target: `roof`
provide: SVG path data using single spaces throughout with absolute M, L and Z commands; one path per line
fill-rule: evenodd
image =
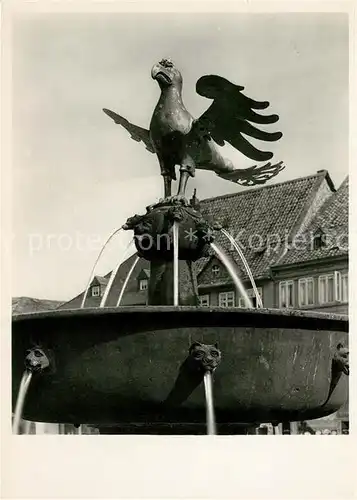
M 96 276 L 93 279 L 91 286 L 92 285 L 98 283 L 98 285 L 105 286 L 108 284 L 109 278 L 110 277 Z
M 291 180 L 285 182 L 242 191 L 232 194 L 220 196 L 200 201 L 201 211 L 206 218 L 216 221 L 229 228 L 229 232 L 244 246 L 244 254 L 256 279 L 269 276 L 270 268 L 278 259 L 281 255 L 286 238 L 290 238 L 297 233 L 306 217 L 309 209 L 316 200 L 316 196 L 321 186 L 325 186 L 325 196 L 331 197 L 334 187 L 327 171 L 320 171 L 313 175 Z M 129 281 L 122 301 L 122 305 L 146 304 L 147 292 L 139 290 L 138 277 L 144 275 L 149 275 L 150 262 L 140 258 Z M 137 257 L 135 253 L 120 266 L 111 288 L 106 305 L 115 306 L 126 277 Z M 235 262 L 240 270 L 241 279 L 248 279 L 235 250 L 231 249 L 227 239 L 220 233 L 216 233 L 216 241 Z M 212 257 L 206 257 L 194 263 L 194 270 L 197 275 L 201 273 Z M 73 308 L 80 307 L 84 292 L 65 304 L 60 308 Z M 102 297 L 92 297 L 89 293 L 86 302 L 86 307 L 92 307 L 99 306 Z M 277 237 L 282 242 L 278 249 L 274 249 Z M 108 281 L 110 273 L 103 278 Z
M 304 262 L 336 257 L 348 255 L 348 222 L 349 216 L 348 212 L 349 206 L 349 179 L 347 177 L 336 192 L 332 194 L 318 211 L 316 215 L 303 233 L 299 234 L 299 240 L 287 252 L 278 264 L 279 266 L 290 265 Z M 313 241 L 314 235 L 321 233 L 324 235 L 326 244 L 320 248 L 314 248 Z
M 291 180 L 285 182 L 239 192 L 237 193 L 208 199 L 201 201 L 201 210 L 204 216 L 214 220 L 229 228 L 229 232 L 243 247 L 244 254 L 255 278 L 261 278 L 268 275 L 270 266 L 274 264 L 281 254 L 286 240 L 290 238 L 298 231 L 315 196 L 322 184 L 327 182 L 327 191 L 331 193 L 334 188 L 327 171 L 320 171 L 313 175 Z M 231 245 L 223 234 L 217 232 L 216 241 L 236 263 L 241 272 L 241 279 L 247 280 L 248 278 L 235 249 Z M 196 263 L 196 272 L 200 273 L 211 258 L 202 259 Z

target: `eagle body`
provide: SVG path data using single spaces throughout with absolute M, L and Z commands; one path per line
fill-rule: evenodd
M 186 138 L 192 127 L 193 118 L 184 106 L 181 96 L 176 87 L 170 87 L 162 91 L 158 102 L 153 113 L 150 125 L 150 138 L 159 161 L 162 175 L 170 176 L 174 180 L 176 179 L 175 168 L 176 165 L 181 165 L 185 154 Z
M 154 110 L 150 124 L 150 135 L 155 144 L 163 136 L 171 133 L 172 132 L 177 132 L 183 135 L 187 135 L 192 128 L 193 118 L 184 105 L 180 94 L 176 88 L 171 87 L 162 91 L 158 102 Z
M 170 60 L 164 59 L 152 67 L 151 76 L 158 83 L 161 93 L 151 119 L 149 130 L 135 126 L 119 115 L 104 108 L 105 113 L 128 131 L 134 140 L 144 143 L 148 151 L 156 153 L 164 181 L 166 198 L 171 196 L 171 182 L 176 179 L 175 167 L 180 165 L 180 180 L 178 195 L 184 196 L 188 178 L 194 176 L 196 168 L 213 171 L 221 177 L 242 185 L 262 184 L 279 173 L 284 167 L 281 162 L 274 165 L 268 163 L 262 166 L 253 166 L 247 169 L 235 169 L 231 161 L 222 156 L 218 146 L 229 143 L 248 157 L 257 161 L 271 160 L 273 153 L 261 151 L 251 144 L 245 136 L 250 136 L 258 140 L 274 142 L 282 136 L 281 132 L 270 133 L 257 128 L 251 123 L 268 124 L 276 122 L 280 118 L 276 115 L 261 115 L 253 110 L 265 109 L 270 105 L 267 101 L 256 101 L 247 97 L 241 91 L 245 88 L 233 84 L 221 77 L 213 75 L 207 75 L 200 78 L 196 85 L 197 93 L 213 101 L 210 107 L 197 120 L 188 112 L 182 100 L 182 75 Z

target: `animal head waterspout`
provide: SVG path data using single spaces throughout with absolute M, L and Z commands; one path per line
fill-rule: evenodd
M 199 370 L 204 372 L 208 371 L 213 372 L 218 366 L 221 360 L 221 352 L 218 348 L 218 344 L 210 345 L 205 344 L 198 342 L 194 342 L 191 346 L 189 350 L 189 355 L 191 359 L 196 365 Z
M 335 352 L 333 356 L 333 364 L 335 368 L 338 371 L 345 373 L 347 375 L 349 375 L 349 349 L 343 346 L 343 344 L 339 343 L 336 348 Z
M 50 362 L 48 357 L 45 353 L 43 349 L 39 347 L 34 347 L 26 351 L 25 364 L 26 369 L 32 372 L 41 372 L 46 369 L 50 367 Z

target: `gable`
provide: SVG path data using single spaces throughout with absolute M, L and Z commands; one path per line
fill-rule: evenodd
M 141 269 L 141 270 L 137 276 L 137 280 L 141 281 L 144 280 L 148 280 L 150 277 L 150 270 L 145 268 Z
M 92 281 L 90 285 L 90 288 L 97 286 L 100 286 L 100 283 L 97 277 L 95 276 Z
M 205 266 L 200 273 L 198 277 L 198 285 L 217 285 L 217 283 L 223 284 L 227 283 L 231 283 L 230 277 L 225 267 L 221 262 L 216 256 L 212 256 L 208 261 Z

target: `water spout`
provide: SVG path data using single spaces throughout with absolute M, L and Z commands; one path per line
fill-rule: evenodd
M 28 435 L 29 434 L 30 434 L 31 425 L 31 421 L 25 420 L 24 423 L 24 434 Z
M 212 371 L 206 371 L 204 375 L 204 386 L 205 392 L 206 408 L 206 412 L 207 434 L 210 435 L 217 435 L 216 429 L 215 414 L 214 409 L 213 392 L 213 388 Z
M 123 262 L 124 260 L 125 262 L 125 256 L 124 259 L 119 262 L 116 267 L 112 272 L 110 276 L 110 278 L 104 293 L 99 307 L 101 308 L 105 307 L 106 302 L 110 292 L 111 288 L 116 277 L 120 267 Z M 133 246 L 135 240 L 131 240 L 128 245 L 124 255 L 126 255 L 129 249 Z
M 173 224 L 173 296 L 174 306 L 179 306 L 179 289 L 178 282 L 179 284 L 178 267 L 178 248 L 179 230 L 179 226 L 176 220 Z
M 212 242 L 211 245 L 212 248 L 226 268 L 236 287 L 238 292 L 243 298 L 248 308 L 253 308 L 253 304 L 246 291 L 240 279 L 237 275 L 234 267 L 232 263 L 228 257 L 224 252 L 217 244 Z
M 242 261 L 248 276 L 251 282 L 251 284 L 255 294 L 257 307 L 259 308 L 263 308 L 263 303 L 261 297 L 259 293 L 252 273 L 249 265 L 241 248 L 231 235 L 229 232 L 224 229 L 220 231 L 224 234 L 234 247 L 239 255 Z
M 126 288 L 130 278 L 140 258 L 141 257 L 137 256 L 130 269 L 128 273 L 124 282 L 118 298 L 116 306 L 119 307 L 124 294 Z
M 14 416 L 13 423 L 13 434 L 19 434 L 20 428 L 20 424 L 22 416 L 25 401 L 29 386 L 33 375 L 31 371 L 25 370 L 22 377 L 16 403 Z
M 94 264 L 88 281 L 82 301 L 81 306 L 81 308 L 84 308 L 85 302 L 86 301 L 90 286 L 95 274 L 96 267 L 105 249 L 114 236 L 118 234 L 122 229 L 122 227 L 113 232 L 109 237 L 103 246 Z

